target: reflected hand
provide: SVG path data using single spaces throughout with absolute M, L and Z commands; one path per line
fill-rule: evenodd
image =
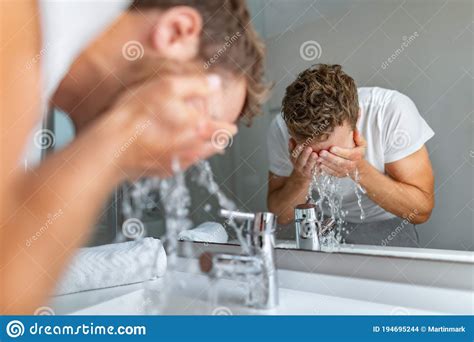
M 120 140 L 116 144 L 115 153 L 121 169 L 125 171 L 129 179 L 149 175 L 165 177 L 173 174 L 172 166 L 174 158 L 178 160 L 180 168 L 184 170 L 199 160 L 223 151 L 222 146 L 211 141 L 216 132 L 223 132 L 230 138 L 238 132 L 235 125 L 213 119 L 206 111 L 206 106 L 199 108 L 192 104 L 192 99 L 199 98 L 207 100 L 211 93 L 220 91 L 220 80 L 213 76 L 208 78 L 201 76 L 167 76 L 157 80 L 152 80 L 126 92 L 114 107 L 110 113 L 119 124 L 115 129 L 121 131 Z

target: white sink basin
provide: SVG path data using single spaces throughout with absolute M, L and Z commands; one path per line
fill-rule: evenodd
M 280 296 L 280 306 L 271 310 L 259 310 L 248 308 L 242 305 L 245 291 L 245 285 L 236 281 L 224 279 L 219 281 L 212 288 L 208 278 L 197 271 L 197 264 L 195 260 L 179 259 L 178 270 L 170 273 L 167 282 L 174 285 L 165 287 L 171 291 L 164 296 L 163 287 L 164 280 L 157 280 L 144 283 L 90 291 L 55 297 L 52 301 L 51 306 L 57 314 L 96 315 L 136 315 L 149 314 L 194 315 L 226 314 L 243 315 L 251 314 L 292 315 L 389 315 L 472 314 L 472 306 L 459 307 L 455 304 L 450 306 L 452 302 L 472 303 L 472 294 L 467 291 L 455 291 L 419 286 L 314 274 L 283 270 L 279 270 Z M 433 306 L 430 297 L 438 299 Z M 210 299 L 218 293 L 218 298 Z

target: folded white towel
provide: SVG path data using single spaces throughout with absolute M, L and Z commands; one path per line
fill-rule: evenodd
M 228 239 L 228 235 L 225 229 L 221 224 L 214 222 L 205 222 L 193 229 L 180 232 L 177 239 L 184 241 L 204 242 L 211 243 L 227 243 Z
M 57 295 L 128 284 L 136 283 L 163 276 L 166 270 L 167 264 L 167 259 L 165 251 L 160 240 L 152 238 L 145 238 L 140 240 L 80 249 L 65 273 L 56 290 Z

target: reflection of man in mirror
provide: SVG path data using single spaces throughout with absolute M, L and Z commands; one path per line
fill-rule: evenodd
M 287 224 L 293 221 L 295 206 L 305 202 L 314 170 L 339 178 L 343 212 L 347 212 L 345 219 L 348 229 L 342 234 L 346 243 L 379 245 L 418 246 L 418 238 L 414 225 L 426 222 L 430 217 L 434 204 L 434 178 L 431 164 L 425 142 L 435 134 L 421 116 L 411 99 L 397 91 L 374 87 L 357 88 L 353 79 L 342 71 L 341 66 L 320 64 L 304 71 L 287 87 L 282 107 L 282 113 L 273 120 L 268 135 L 269 163 L 269 179 L 268 208 L 279 216 L 279 224 Z M 357 177 L 364 192 L 361 203 L 365 216 L 362 220 L 353 181 Z

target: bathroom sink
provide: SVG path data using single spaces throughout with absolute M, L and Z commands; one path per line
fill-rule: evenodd
M 168 299 L 168 304 L 163 308 L 149 309 L 149 304 L 155 300 L 149 297 L 146 289 L 131 287 L 129 292 L 112 299 L 76 311 L 64 312 L 57 300 L 55 309 L 57 313 L 80 315 L 105 315 L 109 314 L 120 315 L 162 314 L 173 315 L 337 315 L 341 314 L 348 315 L 380 315 L 403 314 L 423 315 L 440 313 L 410 308 L 404 308 L 375 303 L 371 303 L 339 297 L 334 297 L 287 289 L 280 289 L 280 304 L 277 308 L 269 310 L 258 310 L 245 307 L 236 301 L 238 296 L 230 291 L 221 295 L 224 299 L 215 303 L 208 300 L 206 287 L 207 279 L 203 276 L 192 276 L 192 290 L 196 296 L 174 292 Z M 189 275 L 178 273 L 177 277 L 184 281 L 189 280 Z M 223 281 L 226 286 L 237 286 L 230 281 Z
M 93 315 L 131 315 L 154 314 L 185 315 L 398 315 L 473 314 L 464 308 L 446 307 L 432 307 L 426 300 L 431 297 L 444 298 L 446 302 L 465 300 L 468 304 L 472 297 L 467 291 L 451 291 L 444 293 L 439 293 L 442 289 L 411 285 L 386 283 L 378 281 L 345 278 L 327 275 L 318 275 L 301 272 L 285 270 L 278 270 L 280 303 L 277 308 L 269 310 L 252 309 L 244 306 L 245 284 L 229 279 L 222 279 L 214 284 L 210 283 L 208 277 L 199 273 L 196 259 L 178 259 L 178 264 L 175 271 L 169 272 L 167 280 L 159 279 L 143 283 L 84 292 L 55 297 L 50 304 L 56 314 Z M 171 292 L 164 294 L 165 282 L 173 284 L 165 287 Z M 411 305 L 406 306 L 407 299 Z

